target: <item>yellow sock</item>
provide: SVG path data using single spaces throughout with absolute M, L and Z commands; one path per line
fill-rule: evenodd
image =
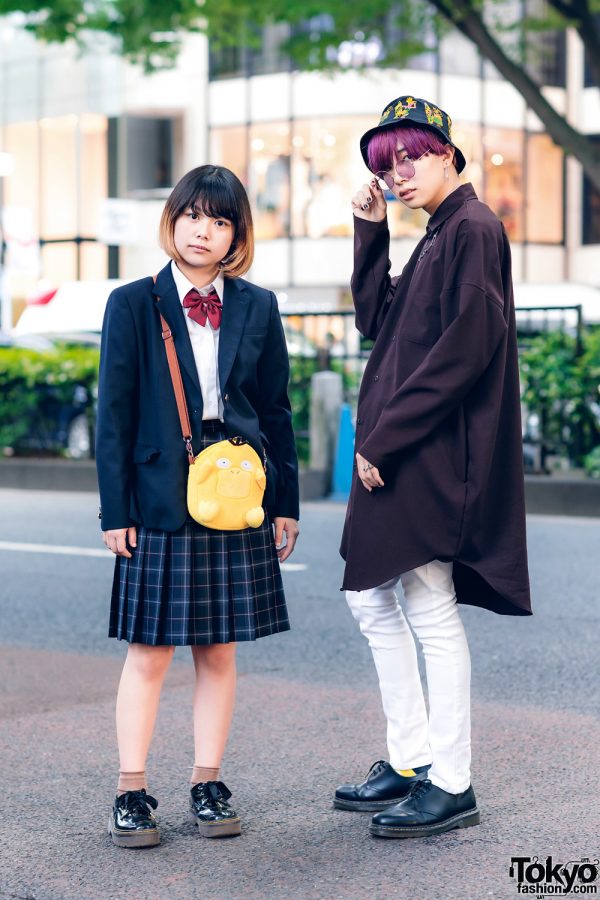
M 413 777 L 417 774 L 416 773 L 413 769 L 409 769 L 405 770 L 396 770 L 401 776 L 406 777 Z

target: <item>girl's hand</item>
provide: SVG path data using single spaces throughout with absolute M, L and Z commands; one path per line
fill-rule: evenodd
M 354 216 L 374 222 L 384 221 L 387 213 L 387 203 L 376 178 L 373 178 L 369 184 L 364 184 L 360 190 L 353 197 L 351 202 Z
M 370 492 L 377 487 L 383 487 L 384 483 L 379 472 L 378 468 L 374 466 L 358 453 L 356 453 L 357 473 L 364 487 Z
M 275 533 L 275 543 L 279 560 L 281 562 L 285 561 L 292 553 L 299 534 L 298 521 L 292 518 L 280 517 L 274 517 Z M 286 541 L 283 545 L 283 539 L 284 531 L 286 536 Z
M 132 555 L 127 548 L 128 543 L 134 549 L 137 545 L 137 535 L 135 526 L 132 526 L 128 528 L 116 529 L 103 532 L 103 541 L 107 548 L 117 555 L 130 558 Z

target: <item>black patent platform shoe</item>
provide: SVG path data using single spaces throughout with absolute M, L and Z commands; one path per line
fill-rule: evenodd
M 190 815 L 192 820 L 197 826 L 200 834 L 205 837 L 214 838 L 239 835 L 241 831 L 241 822 L 239 817 L 227 802 L 232 794 L 222 781 L 210 781 L 208 782 L 201 782 L 193 786 L 190 793 Z
M 145 789 L 128 791 L 116 797 L 108 820 L 108 831 L 111 836 L 113 843 L 120 847 L 135 848 L 154 846 L 160 843 L 160 834 L 153 812 L 158 806 L 157 800 L 146 793 Z

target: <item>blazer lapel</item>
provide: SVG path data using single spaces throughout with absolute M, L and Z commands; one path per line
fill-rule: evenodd
M 158 298 L 157 305 L 168 324 L 172 332 L 177 353 L 180 362 L 186 371 L 196 389 L 201 394 L 199 378 L 185 317 L 179 296 L 171 271 L 171 265 L 169 262 L 159 273 L 152 293 Z
M 219 338 L 218 364 L 220 389 L 224 392 L 231 369 L 233 365 L 243 331 L 249 304 L 249 295 L 245 286 L 236 279 L 225 278 L 224 283 L 223 313 Z

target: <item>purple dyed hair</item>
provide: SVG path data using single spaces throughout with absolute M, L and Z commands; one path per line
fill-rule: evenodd
M 407 125 L 390 128 L 386 128 L 373 135 L 368 145 L 368 153 L 369 167 L 372 172 L 385 172 L 391 170 L 395 160 L 400 158 L 397 148 L 399 142 L 411 159 L 417 159 L 429 150 L 436 155 L 442 155 L 448 145 L 433 131 L 425 127 Z

